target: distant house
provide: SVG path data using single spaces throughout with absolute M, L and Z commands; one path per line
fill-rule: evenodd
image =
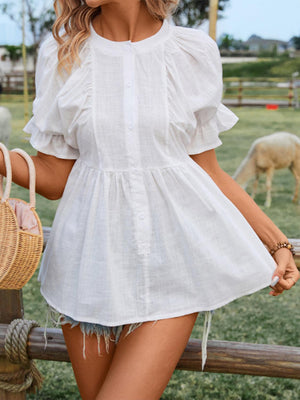
M 6 93 L 18 93 L 23 91 L 23 63 L 22 58 L 17 61 L 11 61 L 4 46 L 0 46 L 0 94 L 3 90 Z M 29 91 L 32 92 L 34 87 L 33 75 L 34 67 L 34 61 L 32 56 L 28 54 L 27 59 L 27 68 L 29 79 Z
M 250 52 L 253 52 L 258 53 L 262 51 L 274 51 L 275 48 L 278 54 L 281 54 L 290 49 L 291 49 L 291 43 L 289 42 L 279 40 L 271 39 L 264 39 L 259 36 L 255 35 L 251 35 L 248 40 L 243 43 L 247 46 L 248 46 Z
M 23 72 L 23 64 L 22 59 L 16 62 L 12 62 L 9 58 L 6 51 L 5 46 L 1 45 L 0 46 L 0 71 L 2 71 L 2 74 L 7 74 Z M 32 72 L 34 70 L 33 57 L 29 55 L 27 57 L 27 68 L 28 72 Z

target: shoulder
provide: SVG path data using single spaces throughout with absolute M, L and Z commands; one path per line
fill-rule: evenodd
M 50 32 L 41 42 L 38 50 L 38 54 L 36 67 L 35 80 L 37 93 L 38 95 L 42 92 L 51 91 L 51 93 L 56 90 L 56 91 L 62 86 L 66 79 L 58 71 L 58 43 Z
M 185 50 L 199 53 L 199 52 L 211 57 L 216 58 L 220 57 L 219 49 L 217 43 L 203 30 L 189 27 L 177 26 L 172 26 L 174 40 L 179 44 L 179 48 Z
M 58 44 L 54 37 L 53 37 L 52 33 L 48 33 L 43 39 L 40 44 L 38 52 L 38 57 L 39 61 L 47 62 L 51 62 L 51 60 L 53 64 L 57 59 L 58 48 Z
M 38 51 L 37 63 L 36 68 L 36 82 L 38 86 L 42 81 L 47 80 L 45 81 L 51 80 L 57 76 L 58 56 L 58 44 L 54 37 L 53 37 L 52 33 L 48 33 L 45 37 L 40 44 Z

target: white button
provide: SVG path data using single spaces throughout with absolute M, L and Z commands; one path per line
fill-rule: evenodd
M 140 214 L 139 217 L 142 221 L 145 217 L 144 214 Z
M 127 88 L 131 87 L 132 84 L 129 80 L 126 84 L 126 87 L 129 87 Z
M 128 124 L 129 131 L 130 130 L 134 129 L 133 128 L 133 125 L 132 124 Z

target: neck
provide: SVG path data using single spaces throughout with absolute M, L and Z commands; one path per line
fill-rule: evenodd
M 149 12 L 144 2 L 137 0 L 133 0 L 128 2 L 118 1 L 101 5 L 101 14 L 97 15 L 93 20 L 93 27 L 98 34 L 110 40 L 119 41 L 137 41 L 142 40 L 156 33 L 160 28 L 162 24 L 162 21 L 155 19 Z

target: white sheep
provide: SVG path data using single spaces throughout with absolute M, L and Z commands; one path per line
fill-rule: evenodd
M 12 119 L 10 111 L 7 108 L 0 106 L 0 142 L 5 143 L 3 144 L 8 145 L 8 141 L 11 133 L 11 121 Z
M 245 189 L 249 180 L 253 177 L 255 177 L 251 196 L 254 199 L 256 193 L 259 177 L 261 173 L 266 173 L 266 184 L 267 194 L 265 204 L 266 207 L 270 207 L 271 203 L 271 188 L 273 175 L 275 169 L 289 168 L 296 180 L 294 195 L 292 201 L 297 203 L 300 183 L 300 138 L 293 134 L 286 132 L 275 132 L 275 133 L 256 139 L 252 144 L 246 156 L 237 169 L 232 177 Z

